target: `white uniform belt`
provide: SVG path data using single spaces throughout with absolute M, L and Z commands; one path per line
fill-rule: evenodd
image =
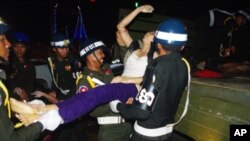
M 158 128 L 151 129 L 147 128 L 145 128 L 137 124 L 137 120 L 134 125 L 134 128 L 136 132 L 142 135 L 150 137 L 156 137 L 160 136 L 165 135 L 172 132 L 173 130 L 173 126 L 167 127 L 169 126 L 166 126 Z
M 106 117 L 98 117 L 97 120 L 99 125 L 112 124 L 117 124 L 124 123 L 125 122 L 124 118 L 123 118 L 120 116 L 108 116 Z

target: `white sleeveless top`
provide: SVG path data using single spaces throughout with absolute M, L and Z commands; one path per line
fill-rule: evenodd
M 122 76 L 125 77 L 141 77 L 143 76 L 146 69 L 146 67 L 148 63 L 147 55 L 145 56 L 139 57 L 137 56 L 135 50 L 128 58 L 126 63 L 125 66 Z

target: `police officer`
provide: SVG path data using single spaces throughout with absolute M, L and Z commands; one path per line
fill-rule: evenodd
M 54 54 L 50 57 L 48 59 L 52 76 L 53 82 L 52 88 L 56 93 L 56 98 L 60 101 L 66 100 L 76 94 L 76 79 L 77 75 L 81 72 L 77 72 L 79 67 L 81 67 L 81 65 L 76 56 L 71 53 L 70 48 L 70 41 L 68 37 L 64 34 L 60 33 L 57 33 L 52 35 L 51 45 L 53 49 Z M 61 126 L 55 131 L 55 135 L 53 136 L 56 140 L 61 141 L 65 140 L 66 141 L 70 141 L 72 137 L 75 126 L 79 123 L 69 123 Z M 78 134 L 78 140 L 84 140 L 85 136 L 83 138 L 82 136 L 83 132 L 82 130 L 82 134 Z
M 29 101 L 32 98 L 30 94 L 34 90 L 34 86 L 36 77 L 36 73 L 35 68 L 33 64 L 30 60 L 27 53 L 30 46 L 29 41 L 30 43 L 29 38 L 27 34 L 23 32 L 16 32 L 13 34 L 12 47 L 12 56 L 10 56 L 10 62 L 12 69 L 12 73 L 10 76 L 10 87 L 11 96 L 17 99 Z
M 27 127 L 24 127 L 20 129 L 15 130 L 13 124 L 9 118 L 11 117 L 8 91 L 7 89 L 3 83 L 4 76 L 5 71 L 3 70 L 4 66 L 8 64 L 9 50 L 9 49 L 11 45 L 7 38 L 6 39 L 5 33 L 10 27 L 0 16 L 0 77 L 1 75 L 0 82 L 0 131 L 1 141 L 25 141 L 29 140 L 31 141 L 37 139 L 42 131 L 45 129 L 49 129 L 52 130 L 52 128 L 48 128 L 52 123 L 52 119 L 56 119 L 56 117 L 59 117 L 58 112 L 57 113 L 53 113 L 42 115 L 44 116 L 37 121 L 39 122 L 34 123 Z M 53 120 L 54 123 L 57 120 Z M 56 127 L 53 127 L 53 131 L 54 129 Z M 60 120 L 59 123 L 61 122 Z
M 136 119 L 134 126 L 134 131 L 129 141 L 170 141 L 172 136 L 173 128 L 175 120 L 174 120 L 183 91 L 188 81 L 188 73 L 187 62 L 183 61 L 181 56 L 179 52 L 182 50 L 187 40 L 187 34 L 184 26 L 179 20 L 175 19 L 170 19 L 161 23 L 157 29 L 154 39 L 155 47 L 156 52 L 158 52 L 159 56 L 150 62 L 148 65 L 143 78 L 142 88 L 141 89 L 135 98 L 132 105 L 124 104 L 118 101 L 114 101 L 110 103 L 111 108 L 115 113 L 119 112 L 123 115 L 125 119 Z
M 60 100 L 68 99 L 70 97 L 74 95 L 76 91 L 76 87 L 75 83 L 76 79 L 76 71 L 75 73 L 76 68 L 81 67 L 80 63 L 77 59 L 70 51 L 70 46 L 69 48 L 70 43 L 69 38 L 65 35 L 61 33 L 57 33 L 52 36 L 51 45 L 53 48 L 54 55 L 53 53 L 52 56 L 48 58 L 50 68 L 53 79 L 53 88 L 51 88 L 57 92 L 57 98 Z
M 77 83 L 78 92 L 84 92 L 99 85 L 103 85 L 111 82 L 112 78 L 113 78 L 113 74 L 110 68 L 109 64 L 104 63 L 104 58 L 105 56 L 103 52 L 103 49 L 107 47 L 105 45 L 102 41 L 94 39 L 87 39 L 80 48 L 80 55 L 81 59 L 85 61 L 86 65 L 83 70 L 83 75 L 82 77 Z M 97 119 L 99 126 L 98 140 L 103 141 L 126 141 L 129 137 L 129 135 L 131 131 L 131 126 L 129 122 L 125 122 L 121 115 L 112 113 L 112 112 L 108 104 L 97 107 L 94 111 L 93 111 L 89 114 L 93 117 L 97 117 Z
M 195 70 L 197 64 L 203 61 L 206 63 L 205 68 L 211 70 L 218 71 L 218 64 L 219 64 L 223 61 L 225 56 L 228 56 L 226 52 L 224 50 L 232 45 L 232 38 L 235 30 L 244 24 L 245 24 L 243 19 L 242 21 L 242 17 L 241 14 L 237 14 L 220 9 L 211 9 L 208 11 L 206 11 L 205 15 L 202 15 L 195 20 L 195 24 L 196 36 L 195 44 L 191 49 L 191 56 L 189 60 Z
M 109 64 L 105 63 L 104 62 L 105 55 L 103 51 L 103 50 L 106 47 L 104 43 L 95 39 L 88 39 L 81 45 L 80 50 L 80 56 L 82 61 L 85 66 L 83 69 L 83 78 L 79 79 L 77 82 L 78 93 L 79 92 L 83 92 L 93 87 L 87 80 L 87 76 L 90 76 L 91 78 L 95 78 L 99 80 L 104 83 L 110 83 L 113 77 L 113 74 L 110 68 Z

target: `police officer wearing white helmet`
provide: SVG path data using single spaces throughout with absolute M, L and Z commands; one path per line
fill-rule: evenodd
M 175 117 L 182 94 L 190 79 L 189 70 L 189 66 L 187 61 L 181 57 L 180 52 L 183 48 L 187 40 L 187 33 L 183 24 L 177 19 L 170 19 L 161 23 L 157 29 L 154 39 L 155 46 L 151 46 L 151 49 L 155 50 L 159 55 L 158 57 L 153 59 L 148 65 L 143 78 L 143 82 L 141 86 L 141 89 L 135 98 L 131 105 L 125 104 L 118 101 L 113 101 L 109 103 L 113 112 L 120 112 L 125 119 L 136 119 L 134 126 L 134 131 L 129 141 L 170 141 L 172 137 L 173 130 L 173 126 L 176 125 L 185 114 L 187 106 L 178 122 Z

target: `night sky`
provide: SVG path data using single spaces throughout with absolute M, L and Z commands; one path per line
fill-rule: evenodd
M 60 3 L 57 9 L 58 26 L 58 30 L 65 31 L 65 26 L 69 27 L 68 28 L 69 35 L 73 36 L 74 29 L 76 24 L 77 12 L 77 5 L 79 4 L 82 9 L 84 23 L 88 37 L 93 37 L 104 40 L 107 44 L 111 44 L 115 38 L 114 32 L 118 21 L 118 8 L 123 8 L 134 9 L 134 0 L 95 0 L 95 3 L 90 3 L 90 0 L 21 0 L 0 0 L 0 15 L 13 27 L 12 30 L 15 31 L 24 31 L 28 33 L 33 41 L 49 42 L 51 30 L 51 25 L 53 17 L 53 6 L 56 2 Z M 239 5 L 244 5 L 239 1 L 229 1 L 221 0 L 213 1 L 203 0 L 199 2 L 196 0 L 136 0 L 141 4 L 145 4 L 147 3 L 153 5 L 155 8 L 154 14 L 161 14 L 170 16 L 174 16 L 186 19 L 193 19 L 203 12 L 211 8 L 222 8 L 231 10 L 238 9 Z

